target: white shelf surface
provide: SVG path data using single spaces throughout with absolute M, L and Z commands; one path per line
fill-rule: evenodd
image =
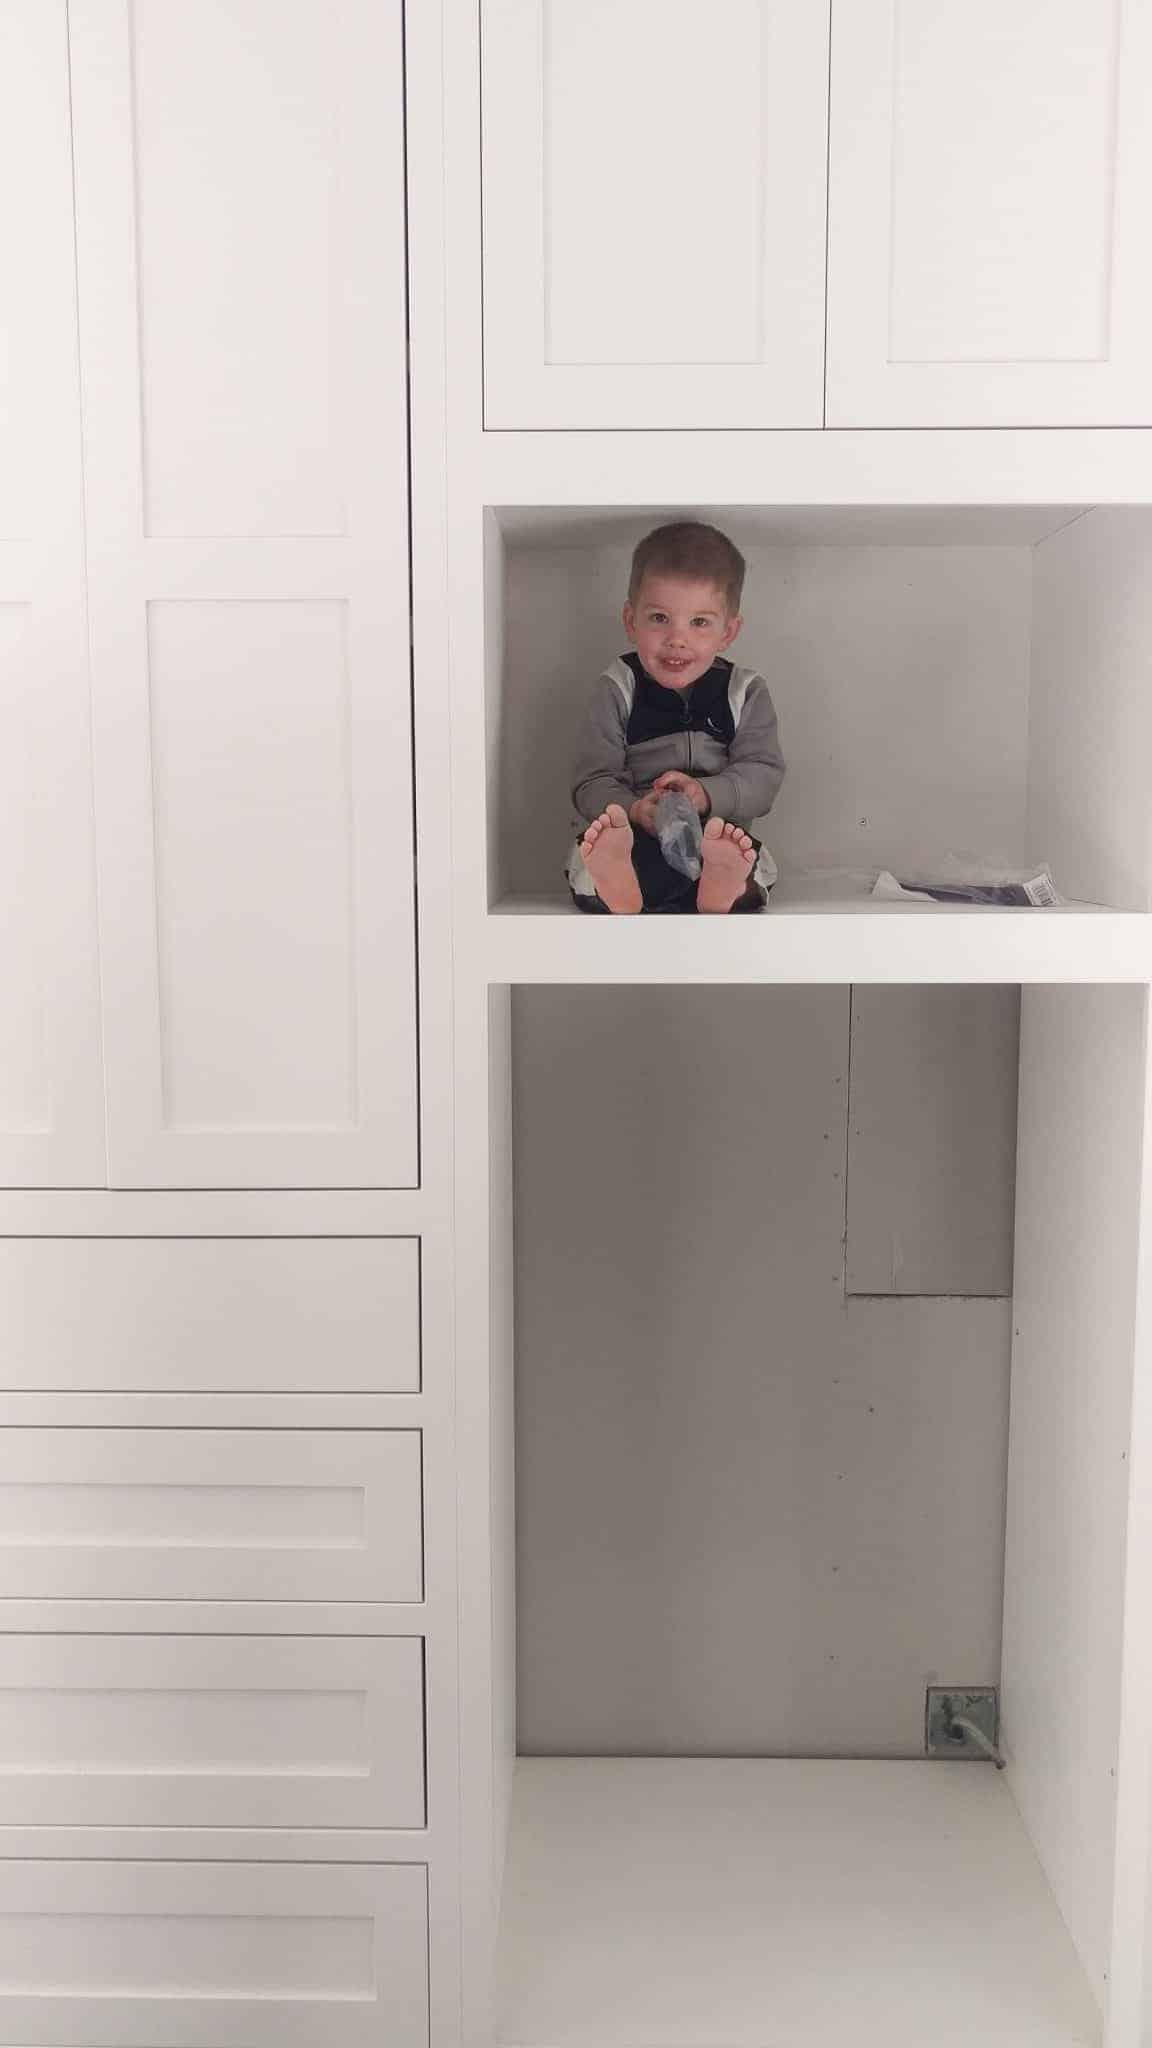
M 1081 903 L 1039 910 L 875 901 L 868 881 L 842 871 L 781 878 L 761 915 L 714 918 L 588 916 L 577 911 L 567 896 L 507 898 L 497 903 L 483 923 L 486 979 L 495 984 L 574 982 L 989 983 L 1140 983 L 1152 981 L 1152 914 Z
M 1072 1944 L 1002 1776 L 989 1765 L 964 1763 L 685 1759 L 529 1759 L 518 1762 L 504 1894 L 497 2035 L 504 2048 L 848 2048 L 1088 2048 L 1100 2040 L 1100 2018 Z

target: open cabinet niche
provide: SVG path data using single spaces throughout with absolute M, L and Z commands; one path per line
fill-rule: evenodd
M 1150 1598 L 1144 1405 L 1146 992 L 1143 988 L 566 987 L 493 991 L 492 1530 L 493 1884 L 501 1909 L 495 2037 L 518 2048 L 602 2042 L 709 2048 L 720 2042 L 919 2044 L 1139 2048 L 1146 1847 L 1150 1702 L 1138 1621 Z M 998 1686 L 1006 1767 L 923 1758 L 926 1685 Z
M 731 655 L 767 675 L 777 707 L 788 773 L 766 836 L 782 872 L 773 909 L 806 907 L 813 890 L 864 905 L 869 877 L 881 868 L 926 870 L 950 853 L 1048 861 L 1067 900 L 1138 911 L 1150 907 L 1149 822 L 1152 800 L 1152 510 L 1102 507 L 808 507 L 770 505 L 609 508 L 492 507 L 486 517 L 489 900 L 493 908 L 565 906 L 570 762 L 586 693 L 607 662 L 626 645 L 620 621 L 632 546 L 651 526 L 668 517 L 703 516 L 727 530 L 748 558 L 743 630 Z

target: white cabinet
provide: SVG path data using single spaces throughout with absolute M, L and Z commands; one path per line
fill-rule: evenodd
M 400 3 L 241 8 L 216 0 L 189 10 L 169 0 L 78 0 L 70 12 L 101 954 L 111 1176 L 114 1186 L 411 1186 L 417 1177 L 401 30 Z
M 1102 425 L 1152 423 L 1152 282 L 1147 261 L 1148 197 L 1152 184 L 1152 18 L 1139 0 L 1032 0 L 835 0 L 832 23 L 828 291 L 827 426 Z
M 419 1392 L 421 1382 L 419 1245 L 415 1238 L 14 1238 L 0 1239 L 0 1385 L 5 1391 L 182 1393 Z
M 83 543 L 66 22 L 64 0 L 8 0 L 0 13 L 0 283 L 0 1181 L 11 1186 L 91 1185 L 104 1183 L 104 1120 L 98 1013 L 83 572 Z
M 28 1427 L 0 1429 L 0 1597 L 86 1599 L 420 1602 L 423 1590 L 422 1449 L 419 1430 L 389 1431 Z
M 482 8 L 485 422 L 489 428 L 818 427 L 822 422 L 828 13 L 810 0 L 713 0 L 704 19 L 696 7 L 653 0 L 485 0 Z
M 428 2039 L 427 1878 L 421 1866 L 248 1865 L 40 1860 L 0 1864 L 0 2037 L 8 2041 L 67 2041 L 79 2048 L 195 2048 L 301 2048 L 321 2040 L 336 2048 L 422 2048 Z
M 6 1824 L 267 1827 L 320 1826 L 421 1828 L 425 1821 L 422 1646 L 419 1638 L 45 1636 L 39 1639 L 0 1636 L 0 1787 Z

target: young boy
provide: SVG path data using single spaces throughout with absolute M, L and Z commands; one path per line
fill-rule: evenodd
M 769 811 L 784 776 L 774 708 L 764 678 L 723 658 L 743 623 L 739 612 L 745 561 L 728 537 L 707 524 L 686 521 L 660 526 L 635 548 L 623 625 L 636 651 L 617 658 L 602 675 L 591 698 L 573 778 L 573 800 L 583 836 L 570 855 L 567 876 L 578 909 L 627 915 L 645 912 L 720 914 L 760 911 L 776 876 L 775 864 L 744 828 Z M 704 821 L 699 881 L 691 881 L 664 860 L 653 819 L 657 798 L 666 791 L 681 791 Z

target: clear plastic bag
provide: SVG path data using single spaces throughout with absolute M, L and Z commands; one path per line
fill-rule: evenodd
M 701 846 L 702 842 L 702 824 L 694 805 L 682 792 L 668 790 L 657 798 L 654 814 L 656 833 L 664 859 L 671 867 L 693 881 L 699 878 L 702 870 Z

